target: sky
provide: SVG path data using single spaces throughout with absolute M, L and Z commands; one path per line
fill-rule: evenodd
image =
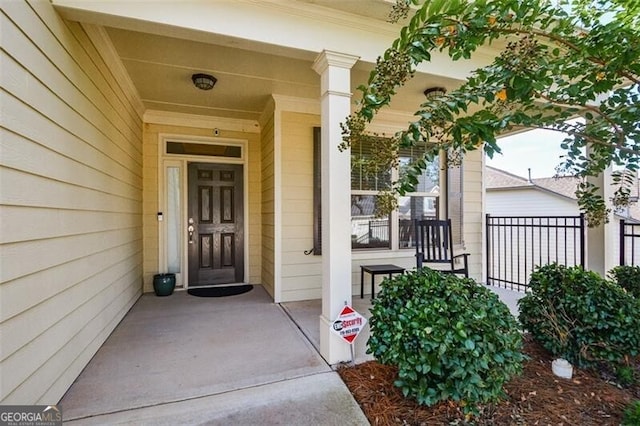
M 494 155 L 493 159 L 487 158 L 487 165 L 503 170 L 528 179 L 528 168 L 531 168 L 531 178 L 553 177 L 555 173 L 555 167 L 562 162 L 561 157 L 565 151 L 559 148 L 564 136 L 557 132 L 545 130 L 532 130 L 515 135 L 499 138 L 498 143 L 503 153 Z

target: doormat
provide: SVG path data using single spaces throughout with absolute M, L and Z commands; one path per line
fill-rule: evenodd
M 224 286 L 218 287 L 196 288 L 192 288 L 188 289 L 188 294 L 195 296 L 202 297 L 221 297 L 237 295 L 245 293 L 250 291 L 253 289 L 253 285 L 240 285 L 238 286 Z

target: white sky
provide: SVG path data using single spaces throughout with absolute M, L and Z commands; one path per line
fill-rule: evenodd
M 498 144 L 502 150 L 502 154 L 495 154 L 492 160 L 487 157 L 487 165 L 504 170 L 527 179 L 529 167 L 533 178 L 553 177 L 555 173 L 555 167 L 562 162 L 560 157 L 565 151 L 559 147 L 564 137 L 561 133 L 545 130 L 533 130 L 498 139 Z

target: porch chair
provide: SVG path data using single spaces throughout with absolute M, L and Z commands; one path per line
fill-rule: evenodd
M 468 259 L 469 253 L 464 253 L 453 256 L 453 240 L 451 232 L 451 219 L 441 220 L 423 220 L 417 219 L 414 224 L 416 247 L 416 260 L 418 269 L 422 268 L 424 264 L 449 264 L 449 269 L 436 269 L 444 273 L 463 274 L 468 278 Z

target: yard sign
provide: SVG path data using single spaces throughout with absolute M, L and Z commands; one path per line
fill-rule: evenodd
M 347 305 L 345 305 L 337 318 L 332 325 L 332 331 L 338 335 L 347 342 L 352 344 L 360 333 L 368 320 L 364 317 Z

